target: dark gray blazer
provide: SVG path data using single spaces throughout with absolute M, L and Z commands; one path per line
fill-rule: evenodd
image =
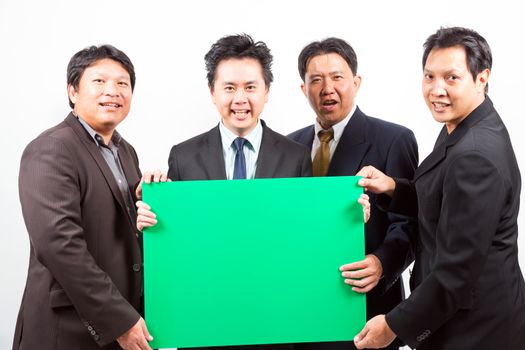
M 169 166 L 168 177 L 173 180 L 211 180 L 226 179 L 225 165 L 219 127 L 218 125 L 209 131 L 172 147 L 168 162 Z M 263 131 L 261 146 L 257 162 L 255 178 L 278 178 L 311 176 L 311 159 L 307 148 L 273 131 L 261 120 Z
M 142 258 L 133 215 L 129 214 L 124 200 L 112 173 L 92 138 L 73 115 L 69 114 L 63 122 L 41 134 L 26 147 L 21 160 L 19 178 L 19 191 L 22 210 L 30 241 L 30 258 L 27 282 L 16 326 L 13 349 L 94 350 L 106 345 L 108 349 L 119 349 L 115 339 L 129 329 L 139 320 L 142 294 Z M 119 147 L 119 157 L 127 180 L 130 186 L 137 184 L 141 175 L 135 150 L 123 139 Z
M 363 166 L 371 165 L 389 175 L 396 176 L 412 177 L 418 162 L 418 149 L 416 140 L 411 130 L 405 127 L 365 115 L 360 109 L 357 108 L 345 128 L 330 163 L 327 176 L 354 176 Z M 384 276 L 377 287 L 367 293 L 367 318 L 386 313 L 392 309 L 404 299 L 404 289 L 400 276 L 402 272 L 413 260 L 412 248 L 416 226 L 414 221 L 398 215 L 388 214 L 372 205 L 371 210 L 371 218 L 365 226 L 365 250 L 366 254 L 374 253 L 382 263 Z M 320 343 L 297 345 L 296 349 L 334 350 L 355 349 L 353 342 L 338 342 L 336 343 Z M 314 126 L 310 125 L 287 136 L 307 146 L 311 149 L 314 137 Z M 371 204 L 376 203 L 376 195 L 369 193 Z
M 504 350 L 525 349 L 525 283 L 518 263 L 517 226 L 521 185 L 520 173 L 508 132 L 488 97 L 449 135 L 444 127 L 431 154 L 419 166 L 412 181 L 396 180 L 396 190 L 389 209 L 408 214 L 419 215 L 419 232 L 415 264 L 410 285 L 415 288 L 408 299 L 387 315 L 387 321 L 395 333 L 409 345 L 418 349 L 493 349 Z

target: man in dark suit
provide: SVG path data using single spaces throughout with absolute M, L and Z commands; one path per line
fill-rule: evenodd
M 142 255 L 138 233 L 135 228 L 134 188 L 141 176 L 135 151 L 114 129 L 128 115 L 135 81 L 133 64 L 124 53 L 108 44 L 100 47 L 92 46 L 76 53 L 70 60 L 67 71 L 68 94 L 72 111 L 63 122 L 42 133 L 25 148 L 20 165 L 19 184 L 21 207 L 30 239 L 30 257 L 28 277 L 15 332 L 13 349 L 87 350 L 92 349 L 150 349 L 148 342 L 151 338 L 141 317 L 142 301 Z
M 268 98 L 269 88 L 273 78 L 271 70 L 272 57 L 268 48 L 263 42 L 254 42 L 250 36 L 244 34 L 223 37 L 213 44 L 210 50 L 205 56 L 208 84 L 212 98 L 221 117 L 221 122 L 211 130 L 174 146 L 170 151 L 168 177 L 175 181 L 298 177 L 311 175 L 311 163 L 308 148 L 271 130 L 259 117 Z M 155 216 L 144 202 L 138 202 L 138 212 L 137 227 L 141 230 L 146 227 L 156 224 Z M 265 350 L 291 349 L 292 345 L 287 344 L 281 345 L 271 345 L 221 347 L 216 349 L 256 349 Z M 152 181 L 147 177 L 146 182 Z
M 491 51 L 485 39 L 473 30 L 455 27 L 440 29 L 425 41 L 423 60 L 423 96 L 435 120 L 445 124 L 430 155 L 422 162 L 411 181 L 387 176 L 373 167 L 366 167 L 359 173 L 365 177 L 360 183 L 374 193 L 385 193 L 383 204 L 390 210 L 418 216 L 419 231 L 415 262 L 411 283 L 415 287 L 409 298 L 385 315 L 380 315 L 369 321 L 355 340 L 359 348 L 374 348 L 384 346 L 397 335 L 411 347 L 419 349 L 499 349 L 504 350 L 525 349 L 525 283 L 518 263 L 517 226 L 521 185 L 520 173 L 508 133 L 492 102 L 486 94 L 492 61 Z
M 343 40 L 336 38 L 329 38 L 322 41 L 313 42 L 305 47 L 299 55 L 299 72 L 303 82 L 301 87 L 317 117 L 315 124 L 292 133 L 289 137 L 309 147 L 313 161 L 314 176 L 347 176 L 354 175 L 365 165 L 371 164 L 387 172 L 402 176 L 412 176 L 418 162 L 418 152 L 416 140 L 412 132 L 404 127 L 365 115 L 354 102 L 361 80 L 357 73 L 357 58 L 351 46 Z M 367 318 L 387 312 L 396 306 L 404 297 L 402 281 L 399 276 L 412 260 L 410 232 L 414 229 L 414 223 L 407 218 L 384 213 L 372 206 L 371 220 L 365 226 L 365 245 L 366 256 L 364 260 L 342 266 L 341 270 L 346 283 L 352 286 L 356 292 L 367 293 Z M 350 342 L 299 344 L 295 347 L 302 350 L 313 349 L 356 349 L 351 341 Z M 374 204 L 375 196 L 371 195 L 370 201 Z

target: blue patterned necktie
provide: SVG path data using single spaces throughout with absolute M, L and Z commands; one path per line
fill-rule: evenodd
M 236 152 L 234 166 L 233 179 L 246 179 L 246 161 L 245 156 L 243 150 L 244 145 L 247 140 L 238 136 L 234 141 L 235 149 L 236 147 Z

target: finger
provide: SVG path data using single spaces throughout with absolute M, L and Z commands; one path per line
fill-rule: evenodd
M 142 326 L 142 330 L 145 337 L 147 341 L 152 341 L 153 339 L 153 338 L 150 334 L 145 323 L 143 323 Z
M 365 326 L 354 338 L 354 345 L 359 349 L 363 349 L 362 343 L 368 333 L 368 329 L 366 324 Z
M 144 202 L 139 200 L 139 201 L 136 202 L 136 207 L 139 208 L 143 208 L 147 210 L 150 210 L 151 208 L 148 204 Z
M 366 262 L 366 260 L 363 260 L 359 261 L 343 265 L 338 269 L 341 271 L 349 271 L 363 269 L 369 266 L 368 265 Z
M 137 215 L 140 216 L 152 218 L 156 218 L 156 214 L 149 210 L 145 208 L 138 208 L 137 211 Z
M 153 177 L 153 181 L 156 183 L 160 182 L 161 174 L 162 176 L 160 169 L 159 171 L 158 169 L 154 171 Z
M 148 184 L 151 182 L 151 173 L 148 171 L 146 171 L 143 175 L 141 181 L 142 182 L 144 182 Z
M 371 271 L 371 269 L 366 268 L 364 269 L 357 270 L 351 271 L 345 271 L 341 273 L 342 277 L 352 279 L 362 279 L 367 277 L 373 275 L 373 271 Z
M 160 181 L 162 182 L 166 182 L 168 181 L 167 174 L 163 173 L 161 175 Z

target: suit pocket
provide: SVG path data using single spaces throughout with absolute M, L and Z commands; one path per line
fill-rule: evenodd
M 72 303 L 67 295 L 63 289 L 59 289 L 57 290 L 52 290 L 50 294 L 50 306 L 53 308 L 57 308 L 61 307 L 72 306 Z

